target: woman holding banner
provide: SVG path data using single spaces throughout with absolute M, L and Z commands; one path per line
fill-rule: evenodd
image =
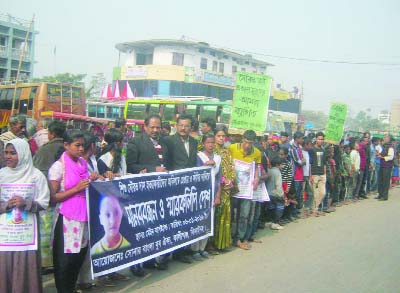
M 221 171 L 221 159 L 220 155 L 214 153 L 215 138 L 213 133 L 207 133 L 202 136 L 201 142 L 202 144 L 202 150 L 197 153 L 197 166 L 207 166 L 212 167 L 211 172 L 212 177 L 213 175 L 214 187 L 214 199 L 213 206 L 216 206 L 220 204 L 220 197 L 221 189 L 220 185 Z M 196 260 L 201 260 L 201 258 L 208 258 L 208 254 L 205 250 L 207 244 L 208 238 L 205 238 L 191 245 L 193 253 L 192 257 Z
M 213 243 L 216 249 L 221 250 L 227 249 L 232 245 L 231 228 L 231 194 L 234 189 L 235 177 L 236 174 L 233 165 L 232 157 L 229 151 L 224 146 L 225 140 L 227 136 L 227 130 L 225 126 L 219 126 L 216 127 L 215 134 L 215 146 L 214 153 L 221 155 L 221 169 L 222 173 L 221 182 L 221 186 L 220 205 L 215 208 L 215 228 L 214 232 Z
M 30 149 L 28 143 L 20 138 L 16 138 L 7 143 L 5 149 L 5 155 L 6 167 L 0 170 L 0 223 L 2 229 L 6 228 L 15 233 L 22 230 L 17 226 L 24 226 L 22 233 L 25 235 L 30 234 L 34 237 L 33 241 L 36 245 L 20 243 L 19 246 L 2 246 L 8 240 L 3 238 L 0 241 L 0 292 L 42 292 L 42 282 L 41 275 L 40 254 L 38 250 L 38 232 L 36 228 L 38 224 L 36 216 L 40 210 L 46 209 L 49 203 L 50 194 L 45 176 L 37 169 L 33 167 L 32 159 Z M 26 214 L 27 222 L 16 224 L 5 224 L 6 213 L 13 214 L 14 209 Z M 32 230 L 28 232 L 25 230 L 28 226 Z M 34 196 L 27 196 L 29 192 Z
M 58 292 L 73 292 L 75 288 L 76 283 L 79 272 L 87 252 L 88 242 L 88 218 L 86 204 L 86 188 L 88 187 L 90 180 L 97 180 L 97 174 L 93 173 L 89 176 L 87 163 L 82 157 L 84 149 L 84 134 L 78 130 L 74 130 L 65 134 L 64 145 L 65 150 L 60 159 L 53 164 L 48 173 L 48 178 L 50 182 L 51 192 L 51 201 L 57 204 L 55 219 L 55 225 L 53 233 L 53 252 L 54 272 L 56 287 Z

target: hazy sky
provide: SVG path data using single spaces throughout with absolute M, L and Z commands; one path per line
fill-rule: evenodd
M 35 13 L 35 29 L 39 31 L 36 41 L 36 64 L 33 72 L 36 77 L 64 72 L 94 74 L 102 71 L 111 82 L 112 67 L 117 65 L 118 52 L 115 48 L 115 43 L 155 38 L 179 38 L 183 35 L 196 40 L 202 40 L 214 46 L 252 52 L 254 57 L 275 64 L 268 72 L 276 82 L 288 89 L 296 86 L 304 88 L 304 109 L 328 111 L 330 101 L 346 101 L 354 112 L 371 108 L 375 113 L 390 108 L 393 99 L 400 99 L 400 0 L 319 0 L 262 0 L 258 1 L 214 0 L 192 1 L 188 0 L 146 1 L 119 0 L 110 1 L 76 0 L 63 1 L 51 0 L 3 0 L 0 4 L 0 12 L 30 20 Z M 394 63 L 398 66 L 353 65 L 298 61 L 257 55 L 253 53 L 288 57 L 357 62 Z M 57 49 L 56 58 L 53 53 L 55 45 Z

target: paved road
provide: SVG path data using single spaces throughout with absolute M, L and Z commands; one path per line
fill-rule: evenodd
M 263 244 L 253 244 L 253 249 L 249 251 L 236 249 L 228 253 L 219 255 L 212 259 L 187 265 L 174 262 L 170 264 L 170 269 L 164 272 L 152 271 L 143 279 L 136 278 L 115 288 L 98 291 L 102 292 L 155 292 L 172 293 L 187 292 L 193 293 L 232 292 L 377 292 L 400 292 L 400 188 L 391 191 L 390 201 L 382 202 L 370 199 L 339 208 L 336 212 L 323 217 L 306 219 L 289 225 L 284 230 L 277 232 L 266 229 L 259 231 Z M 46 284 L 46 292 L 54 292 L 53 286 L 49 280 Z

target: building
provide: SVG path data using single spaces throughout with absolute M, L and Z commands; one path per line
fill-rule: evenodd
M 19 64 L 20 57 L 23 51 L 25 40 L 28 32 L 28 39 L 26 47 L 26 51 L 21 65 L 20 78 L 22 80 L 31 78 L 33 73 L 35 40 L 35 35 L 34 26 L 30 27 L 30 21 L 19 19 L 7 14 L 0 14 L 0 80 L 1 82 L 14 80 L 16 78 Z
M 382 113 L 378 114 L 378 119 L 381 123 L 385 124 L 389 124 L 391 119 L 391 114 L 389 113 L 380 112 Z
M 234 78 L 237 71 L 243 71 L 266 74 L 267 68 L 274 65 L 255 59 L 250 55 L 243 55 L 223 49 L 215 48 L 204 42 L 194 42 L 183 40 L 146 40 L 116 44 L 116 47 L 122 55 L 124 66 L 114 68 L 113 80 L 128 80 L 132 89 L 141 97 L 164 96 L 201 96 L 217 98 L 221 100 L 232 100 L 233 92 L 235 82 Z
M 394 130 L 399 130 L 400 128 L 400 99 L 396 99 L 392 101 L 392 103 L 390 111 L 390 128 Z
M 267 74 L 269 69 L 273 64 L 256 59 L 248 54 L 241 54 L 224 49 L 212 47 L 208 43 L 183 40 L 148 40 L 120 43 L 115 45 L 120 55 L 119 62 L 122 66 L 115 67 L 113 71 L 113 84 L 114 90 L 118 79 L 120 88 L 118 92 L 122 91 L 127 82 L 137 98 L 156 98 L 167 97 L 194 98 L 198 97 L 215 98 L 221 101 L 232 101 L 234 92 L 236 73 L 242 71 L 260 74 Z M 297 116 L 300 111 L 301 105 L 300 95 L 296 92 L 290 93 L 278 88 L 272 90 L 269 102 L 269 129 L 284 130 L 290 125 L 297 123 Z M 88 114 L 95 117 L 112 118 L 123 112 L 122 103 L 91 100 L 88 104 Z

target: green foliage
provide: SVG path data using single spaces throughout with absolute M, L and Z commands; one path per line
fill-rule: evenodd
M 357 114 L 353 113 L 349 110 L 346 120 L 345 125 L 345 130 L 350 131 L 362 132 L 374 130 L 385 131 L 389 131 L 389 125 L 383 123 L 376 118 L 373 118 L 370 113 L 372 110 L 368 109 L 365 111 L 359 111 Z M 321 111 L 303 110 L 301 114 L 304 115 L 305 123 L 312 122 L 315 129 L 323 129 L 327 126 L 328 115 Z
M 326 127 L 328 116 L 327 114 L 321 111 L 303 110 L 301 114 L 304 116 L 305 123 L 311 122 L 312 123 L 313 123 L 315 129 L 321 129 Z
M 86 74 L 78 74 L 64 73 L 60 73 L 52 76 L 44 76 L 40 78 L 36 78 L 31 81 L 36 82 L 42 82 L 61 83 L 65 83 L 80 86 L 84 86 L 84 80 L 86 76 Z
M 99 98 L 101 94 L 101 91 L 107 83 L 104 73 L 98 73 L 92 76 L 88 87 L 86 91 L 86 97 L 89 98 Z
M 360 111 L 353 117 L 348 117 L 346 122 L 347 126 L 346 128 L 352 130 L 362 132 L 373 130 L 377 130 L 382 131 L 388 130 L 389 126 L 383 123 L 376 118 L 372 118 L 370 114 L 365 111 Z

